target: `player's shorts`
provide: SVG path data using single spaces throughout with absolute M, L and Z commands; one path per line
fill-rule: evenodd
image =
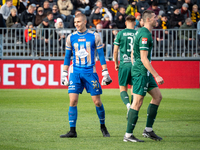
M 131 68 L 132 67 L 119 67 L 118 74 L 118 75 L 119 86 L 126 86 L 127 84 L 132 85 L 131 69 Z
M 145 93 L 151 90 L 156 87 L 158 87 L 156 82 L 153 76 L 152 75 L 151 73 L 149 76 L 144 76 L 140 75 L 131 77 L 133 78 L 133 85 L 134 85 L 133 89 L 133 93 L 144 96 L 147 94 Z
M 68 87 L 68 93 L 73 93 L 82 94 L 84 88 L 86 89 L 87 93 L 90 93 L 92 97 L 93 96 L 102 94 L 102 91 L 101 86 L 99 82 L 99 79 L 97 73 L 70 73 L 69 79 L 69 83 L 70 85 Z

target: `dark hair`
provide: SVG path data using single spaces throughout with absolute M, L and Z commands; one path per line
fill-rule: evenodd
M 155 0 L 152 4 L 152 6 L 158 6 L 158 4 Z
M 51 14 L 53 14 L 53 12 L 49 11 L 46 13 L 47 16 Z
M 126 18 L 126 21 L 135 22 L 136 18 L 132 15 L 128 15 Z

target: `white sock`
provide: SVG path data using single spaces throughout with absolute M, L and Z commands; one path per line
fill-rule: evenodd
M 125 133 L 126 138 L 127 137 L 129 137 L 134 134 L 131 133 Z
M 154 130 L 150 127 L 145 127 L 145 130 L 148 132 L 150 132 Z
M 128 110 L 130 107 L 130 103 L 127 103 L 126 106 Z

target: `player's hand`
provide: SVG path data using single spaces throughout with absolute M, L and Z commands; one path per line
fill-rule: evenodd
M 69 82 L 67 78 L 68 74 L 68 72 L 67 71 L 63 71 L 62 76 L 62 84 L 66 86 L 70 85 L 69 84 Z
M 115 64 L 115 70 L 118 71 L 119 69 L 119 65 Z
M 112 79 L 110 77 L 107 69 L 103 69 L 105 70 L 102 70 L 102 74 L 103 78 L 101 84 L 102 85 L 109 85 L 112 81 Z
M 160 76 L 155 77 L 156 80 L 159 85 L 163 84 L 164 82 L 163 78 Z

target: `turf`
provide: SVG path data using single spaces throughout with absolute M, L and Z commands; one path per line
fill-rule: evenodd
M 154 141 L 150 139 L 143 138 L 142 135 L 146 122 L 146 110 L 151 99 L 149 95 L 146 96 L 140 111 L 138 122 L 134 131 L 136 137 L 146 141 L 143 143 L 139 143 L 123 142 L 123 137 L 126 130 L 126 108 L 120 99 L 119 93 L 119 89 L 109 89 L 103 90 L 102 100 L 106 113 L 106 124 L 111 136 L 110 138 L 103 138 L 100 129 L 99 122 L 94 105 L 90 97 L 90 95 L 85 92 L 79 96 L 77 130 L 78 138 L 74 139 L 63 139 L 59 138 L 60 134 L 64 134 L 69 130 L 68 117 L 69 98 L 66 90 L 57 89 L 53 90 L 40 89 L 38 90 L 4 90 L 0 90 L 0 149 L 3 150 L 33 150 L 60 150 L 64 149 L 73 150 L 94 149 L 113 150 L 140 149 L 179 150 L 200 149 L 200 95 L 200 89 L 163 89 L 161 90 L 163 97 L 154 126 L 154 130 L 159 136 L 163 137 L 163 141 Z

